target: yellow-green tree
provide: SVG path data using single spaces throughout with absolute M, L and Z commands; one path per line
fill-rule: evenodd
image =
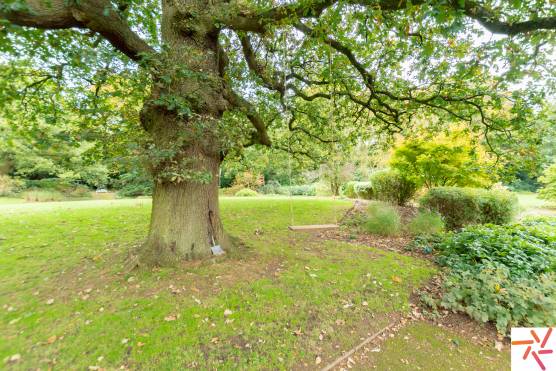
M 403 175 L 414 180 L 420 185 L 429 188 L 440 186 L 461 186 L 488 187 L 495 181 L 494 164 L 482 148 L 474 143 L 471 137 L 462 132 L 456 132 L 449 135 L 439 136 L 432 140 L 419 138 L 406 140 L 394 150 L 390 163 L 391 167 L 397 170 Z

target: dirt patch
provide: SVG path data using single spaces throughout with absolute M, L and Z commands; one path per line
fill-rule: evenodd
M 185 262 L 178 268 L 170 270 L 153 267 L 147 271 L 140 269 L 128 272 L 124 268 L 127 247 L 114 247 L 113 253 L 107 253 L 97 260 L 83 259 L 83 263 L 69 270 L 63 271 L 42 288 L 39 295 L 45 299 L 54 298 L 58 301 L 67 302 L 75 299 L 84 300 L 93 300 L 105 290 L 125 289 L 127 295 L 142 297 L 152 297 L 168 292 L 176 296 L 184 296 L 199 299 L 217 295 L 224 290 L 241 282 L 248 282 L 263 278 L 277 279 L 284 269 L 284 262 L 277 257 L 269 257 L 258 254 L 255 250 L 240 245 L 238 251 L 223 257 L 191 262 Z M 142 278 L 146 275 L 151 277 Z

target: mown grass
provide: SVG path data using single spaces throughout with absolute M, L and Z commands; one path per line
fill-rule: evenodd
M 488 348 L 474 344 L 468 339 L 448 329 L 442 328 L 426 323 L 414 323 L 403 329 L 393 338 L 388 340 L 381 347 L 379 352 L 369 352 L 370 359 L 368 361 L 376 370 L 472 370 L 491 370 L 510 370 L 510 359 L 507 351 L 499 352 L 493 347 Z
M 436 271 L 429 262 L 363 246 L 315 239 L 311 236 L 289 232 L 286 227 L 292 222 L 290 207 L 294 210 L 293 220 L 297 225 L 336 222 L 350 203 L 321 199 L 228 199 L 222 200 L 224 223 L 229 232 L 246 244 L 223 259 L 185 264 L 177 269 L 142 270 L 126 273 L 122 269 L 126 251 L 145 237 L 150 208 L 148 200 L 87 201 L 43 204 L 2 205 L 0 211 L 0 361 L 15 354 L 21 354 L 20 362 L 2 365 L 20 369 L 37 368 L 80 369 L 95 366 L 111 369 L 121 367 L 155 369 L 201 368 L 206 369 L 289 369 L 295 367 L 315 367 L 314 360 L 318 355 L 325 363 L 358 343 L 360 338 L 384 325 L 392 314 L 407 311 L 411 290 L 426 280 Z

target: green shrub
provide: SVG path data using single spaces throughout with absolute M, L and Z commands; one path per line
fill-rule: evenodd
M 427 210 L 420 210 L 416 216 L 408 223 L 407 230 L 413 235 L 433 235 L 438 234 L 443 232 L 445 227 L 441 216 L 437 213 L 432 212 Z
M 72 190 L 68 193 L 67 194 L 68 197 L 75 198 L 88 198 L 92 197 L 91 195 L 91 191 L 88 187 L 80 185 L 78 185 Z
M 539 192 L 539 197 L 543 199 L 556 200 L 556 162 L 546 168 L 542 175 L 539 179 L 542 184 L 543 184 L 543 188 Z
M 240 197 L 249 197 L 258 196 L 259 194 L 255 191 L 251 189 L 247 188 L 244 188 L 235 193 L 235 196 Z
M 430 210 L 440 213 L 443 217 L 448 229 L 458 229 L 471 224 L 491 223 L 494 224 L 505 224 L 511 222 L 517 211 L 517 198 L 512 193 L 504 191 L 469 188 L 445 187 L 437 187 L 429 190 L 427 193 L 420 201 L 421 206 Z
M 342 188 L 342 194 L 349 198 L 356 198 L 365 199 L 369 200 L 373 198 L 373 191 L 372 182 L 367 182 L 351 181 L 344 184 Z
M 148 182 L 142 183 L 129 183 L 125 185 L 120 189 L 117 192 L 118 197 L 123 198 L 127 198 L 152 195 L 153 187 L 152 183 Z
M 19 192 L 23 189 L 24 185 L 24 181 L 18 179 L 12 178 L 6 175 L 0 175 L 0 197 L 5 196 L 9 196 Z
M 313 184 L 309 184 L 307 185 L 300 185 L 288 186 L 284 186 L 280 188 L 280 194 L 290 195 L 295 196 L 316 196 L 316 188 Z
M 369 205 L 367 211 L 367 218 L 364 225 L 364 229 L 369 233 L 376 234 L 383 236 L 394 236 L 399 235 L 401 228 L 401 219 L 399 214 L 395 208 L 385 203 L 379 202 L 374 202 Z
M 22 194 L 23 198 L 29 202 L 40 202 L 57 201 L 61 201 L 64 199 L 64 195 L 60 192 L 56 191 L 40 190 L 33 190 L 31 191 L 27 191 Z
M 373 196 L 373 192 L 372 183 L 370 182 L 356 182 L 354 186 L 354 189 L 356 194 L 358 198 L 370 200 Z
M 355 191 L 355 181 L 349 181 L 342 186 L 342 193 L 345 197 L 352 198 L 357 198 Z
M 258 192 L 264 194 L 279 194 L 281 186 L 279 182 L 275 180 L 271 180 L 262 186 L 258 188 Z
M 466 313 L 475 320 L 483 322 L 490 321 L 494 322 L 499 333 L 506 334 L 511 327 L 546 327 L 553 326 L 556 321 L 556 275 L 552 273 L 545 273 L 533 278 L 520 277 L 513 278 L 508 268 L 501 265 L 494 265 L 468 270 L 452 272 L 447 278 L 443 286 L 444 293 L 440 305 L 447 309 Z
M 553 325 L 556 321 L 556 220 L 529 220 L 522 224 L 507 226 L 485 225 L 468 227 L 458 233 L 448 234 L 445 239 L 435 244 L 434 248 L 439 251 L 438 262 L 449 269 L 443 286 L 443 294 L 440 304 L 447 309 L 464 312 L 476 319 L 484 322 L 493 321 L 500 333 L 506 333 L 509 327 L 523 326 L 544 327 Z
M 413 180 L 400 174 L 397 170 L 383 170 L 374 173 L 370 178 L 373 189 L 375 198 L 384 201 L 390 202 L 402 206 L 412 199 L 418 189 L 417 183 Z
M 222 195 L 227 196 L 233 196 L 239 191 L 242 189 L 244 189 L 244 186 L 240 185 L 232 185 L 231 187 L 221 188 L 219 191 Z

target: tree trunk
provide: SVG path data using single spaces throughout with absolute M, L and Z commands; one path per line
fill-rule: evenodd
M 141 263 L 149 265 L 174 265 L 180 261 L 203 258 L 211 255 L 211 245 L 216 244 L 227 250 L 230 246 L 221 222 L 218 201 L 218 179 L 219 161 L 214 159 L 206 158 L 206 165 L 211 168 L 212 180 L 207 184 L 202 184 L 196 181 L 176 183 L 168 182 L 156 182 L 153 197 L 153 203 L 149 236 L 140 255 Z
M 223 152 L 221 119 L 224 111 L 229 108 L 229 103 L 225 98 L 225 85 L 219 73 L 217 47 L 219 30 L 210 21 L 211 2 L 199 0 L 162 1 L 162 38 L 167 47 L 159 64 L 150 99 L 146 101 L 142 111 L 141 120 L 143 126 L 151 136 L 152 143 L 147 152 L 148 163 L 155 182 L 150 228 L 146 242 L 139 251 L 139 263 L 145 265 L 174 265 L 180 261 L 201 258 L 211 255 L 211 245 L 216 244 L 227 250 L 231 247 L 221 224 L 218 202 L 219 168 Z

